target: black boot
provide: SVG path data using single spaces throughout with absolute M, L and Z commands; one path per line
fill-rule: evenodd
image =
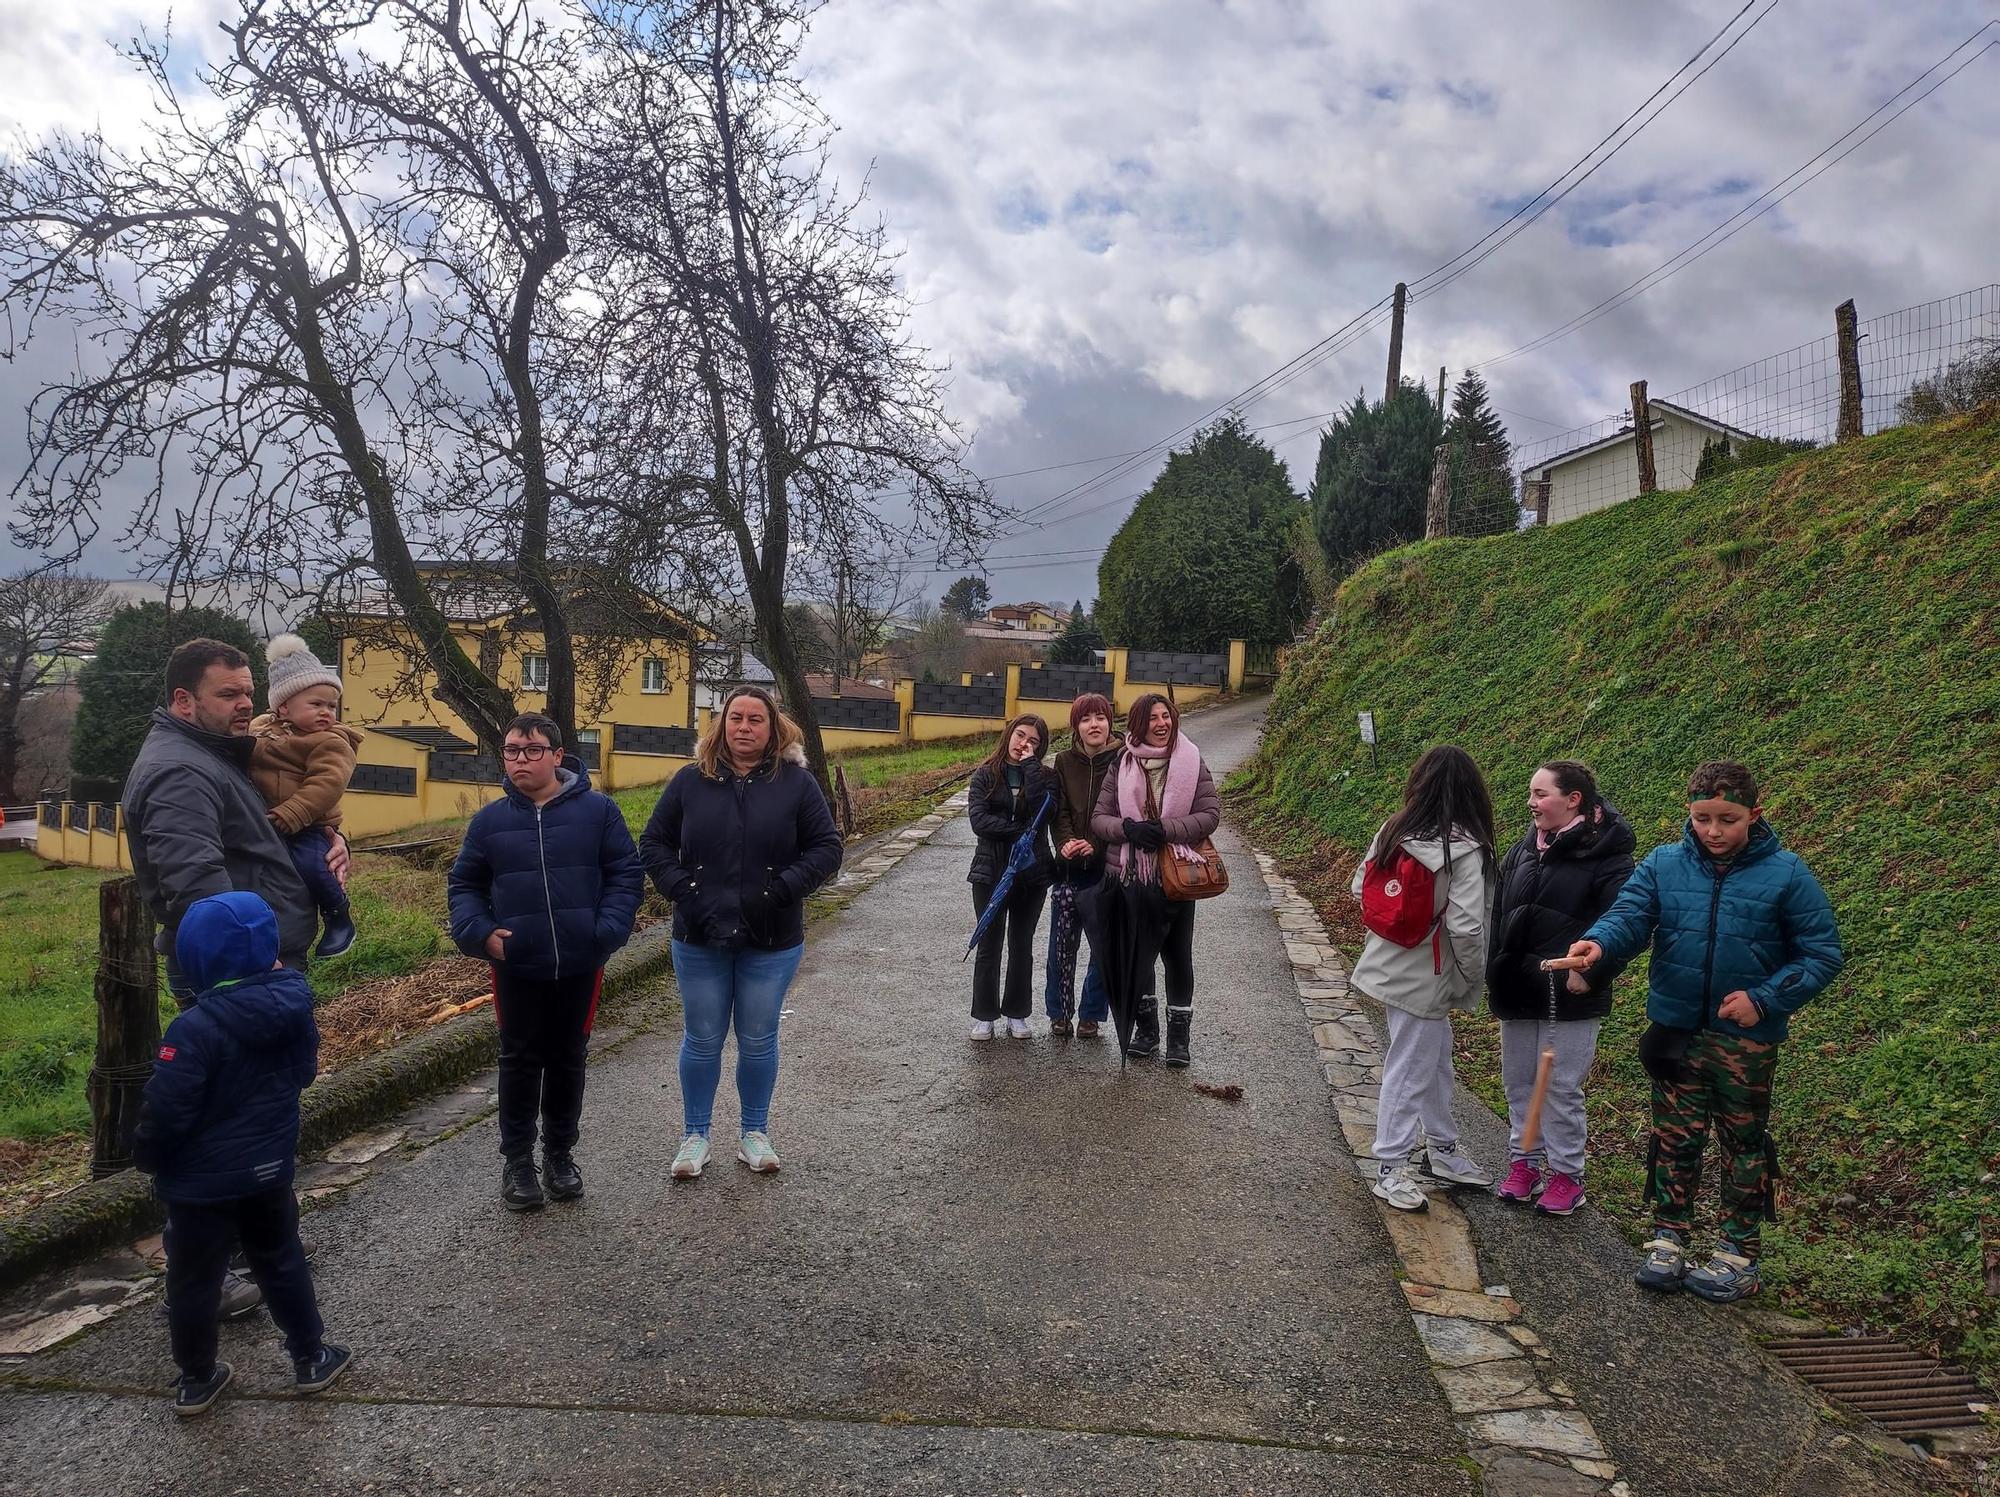
M 1191 1009 L 1169 1007 L 1167 1014 L 1167 1032 L 1163 1059 L 1166 1065 L 1176 1067 L 1187 1067 L 1191 1061 L 1190 1051 Z
M 1127 1056 L 1133 1058 L 1151 1058 L 1158 1052 L 1160 1039 L 1158 1011 L 1156 1003 L 1150 999 L 1145 999 L 1136 1010 L 1130 1041 L 1126 1051 Z
M 507 1159 L 503 1167 L 503 1203 L 512 1211 L 533 1211 L 544 1207 L 545 1197 L 531 1155 Z

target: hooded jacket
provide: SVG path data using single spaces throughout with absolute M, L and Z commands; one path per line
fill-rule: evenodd
M 996 884 L 1010 860 L 1014 845 L 1029 828 L 1046 796 L 1053 799 L 1036 832 L 1033 862 L 1017 876 L 1017 883 L 1048 883 L 1056 867 L 1050 837 L 1063 797 L 1062 787 L 1041 760 L 1028 760 L 1023 766 L 1023 776 L 1018 797 L 1003 771 L 996 774 L 988 764 L 981 764 L 970 777 L 967 805 L 968 819 L 977 841 L 967 878 L 970 883 Z
M 1768 821 L 1753 822 L 1748 842 L 1730 863 L 1717 865 L 1700 844 L 1689 822 L 1679 842 L 1654 849 L 1634 872 L 1611 907 L 1581 938 L 1600 944 L 1608 960 L 1627 963 L 1652 941 L 1647 1012 L 1652 1022 L 1684 1029 L 1707 1028 L 1769 1044 L 1788 1037 L 1790 1015 L 1826 988 L 1845 962 L 1833 911 L 1821 886 L 1798 855 L 1786 850 Z M 1762 1015 L 1755 1025 L 1743 1026 L 1719 1016 L 1721 1000 L 1739 989 L 1747 993 Z
M 1541 1020 L 1548 1016 L 1549 976 L 1538 969 L 1541 959 L 1562 956 L 1590 924 L 1609 908 L 1633 870 L 1634 832 L 1616 808 L 1601 799 L 1578 822 L 1558 833 L 1545 849 L 1539 846 L 1533 826 L 1508 852 L 1500 865 L 1486 972 L 1489 1005 L 1498 1019 Z M 1563 1021 L 1602 1018 L 1612 1010 L 1611 985 L 1623 964 L 1603 960 L 1586 975 L 1587 992 L 1571 993 L 1564 974 L 1555 974 L 1556 1018 Z
M 1052 770 L 1060 790 L 1053 814 L 1053 837 L 1058 873 L 1078 884 L 1094 882 L 1102 875 L 1106 859 L 1104 843 L 1094 833 L 1091 823 L 1103 784 L 1115 778 L 1117 761 L 1124 746 L 1122 737 L 1114 733 L 1107 747 L 1092 756 L 1074 743 L 1056 756 Z M 1081 860 L 1063 859 L 1060 850 L 1064 843 L 1078 838 L 1092 843 L 1091 855 Z
M 644 886 L 643 870 L 622 814 L 613 799 L 591 789 L 588 774 L 575 755 L 566 755 L 557 773 L 561 787 L 552 799 L 539 806 L 507 780 L 504 796 L 474 814 L 448 880 L 452 940 L 465 954 L 487 960 L 486 940 L 497 928 L 511 930 L 502 947 L 509 976 L 539 982 L 596 970 L 629 939 Z
M 787 950 L 804 941 L 804 901 L 840 869 L 844 847 L 823 793 L 805 765 L 803 750 L 795 744 L 783 759 L 767 761 L 739 776 L 723 757 L 718 777 L 709 778 L 697 764 L 685 767 L 667 784 L 639 841 L 645 869 L 661 893 L 675 905 L 673 939 L 691 945 Z
M 270 905 L 277 919 L 280 955 L 301 968 L 319 927 L 316 909 L 247 770 L 253 742 L 247 735 L 215 735 L 162 709 L 154 709 L 151 726 L 124 784 L 123 797 L 127 841 L 142 897 L 164 933 L 167 951 L 185 911 L 203 897 L 235 890 L 253 892 Z
M 270 818 L 283 836 L 291 839 L 312 826 L 339 828 L 340 804 L 355 769 L 361 733 L 339 722 L 320 733 L 302 733 L 272 712 L 255 719 L 249 727 L 253 745 L 248 771 L 269 808 Z
M 1436 938 L 1407 949 L 1370 932 L 1350 978 L 1351 986 L 1372 999 L 1424 1019 L 1444 1018 L 1452 1009 L 1472 1009 L 1478 1002 L 1486 964 L 1487 927 L 1496 881 L 1492 859 L 1476 841 L 1459 835 L 1450 842 L 1450 875 L 1445 877 L 1446 847 L 1440 838 L 1405 840 L 1403 847 L 1436 876 L 1435 912 L 1441 924 Z M 1350 887 L 1358 898 L 1365 878 L 1366 860 L 1357 867 Z M 1368 858 L 1376 857 L 1376 843 L 1371 841 Z
M 318 1040 L 311 989 L 300 972 L 276 967 L 279 928 L 270 906 L 252 893 L 230 892 L 197 901 L 182 920 L 177 937 L 177 965 L 199 991 L 195 1004 L 169 1023 L 145 1089 L 133 1144 L 134 1164 L 154 1176 L 162 1200 L 209 1203 L 239 1199 L 288 1184 L 293 1179 L 299 1131 L 299 1094 L 316 1075 Z

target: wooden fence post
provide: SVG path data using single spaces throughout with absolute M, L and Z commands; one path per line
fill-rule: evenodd
M 1440 442 L 1435 449 L 1433 473 L 1426 507 L 1425 526 L 1425 539 L 1439 538 L 1449 533 L 1449 443 Z
M 1863 395 L 1858 356 L 1858 327 L 1855 303 L 1849 298 L 1836 308 L 1836 331 L 1840 388 L 1836 441 L 1844 444 L 1859 439 L 1863 433 Z
M 1535 481 L 1530 485 L 1534 490 L 1534 507 L 1537 525 L 1545 527 L 1549 524 L 1549 510 L 1552 479 L 1545 477 Z
M 1399 387 L 1407 298 L 1407 289 L 1405 283 L 1397 282 L 1394 291 L 1387 374 L 1384 402 L 1393 398 Z
M 93 1131 L 91 1175 L 98 1179 L 130 1167 L 132 1139 L 142 1093 L 159 1048 L 158 976 L 153 941 L 153 924 L 133 877 L 106 880 L 100 887 L 100 946 L 95 988 L 98 1023 L 96 1053 L 87 1084 Z
M 1646 381 L 1638 380 L 1630 386 L 1635 449 L 1637 458 L 1640 495 L 1656 491 L 1656 470 Z

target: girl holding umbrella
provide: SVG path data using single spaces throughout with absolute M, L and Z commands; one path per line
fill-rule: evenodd
M 1092 818 L 1092 831 L 1105 846 L 1118 883 L 1107 877 L 1105 897 L 1122 899 L 1124 917 L 1141 927 L 1135 951 L 1141 971 L 1125 974 L 1132 1024 L 1126 1055 L 1144 1059 L 1160 1051 L 1159 1019 L 1150 981 L 1155 952 L 1164 966 L 1167 1004 L 1166 1064 L 1189 1065 L 1194 976 L 1192 958 L 1195 902 L 1166 899 L 1161 889 L 1160 859 L 1189 856 L 1219 826 L 1221 807 L 1212 776 L 1196 745 L 1181 733 L 1178 709 L 1166 696 L 1150 692 L 1137 700 L 1128 716 L 1125 749 L 1103 787 Z
M 1043 718 L 1025 713 L 1009 721 L 993 754 L 973 772 L 968 792 L 968 818 L 978 841 L 968 875 L 979 924 L 976 930 L 971 1039 L 989 1041 L 1003 1016 L 1012 1039 L 1027 1039 L 1032 1008 L 1034 937 L 1055 865 L 1048 832 L 1052 802 L 1061 792 L 1042 762 L 1050 736 Z M 1015 861 L 1016 843 L 1032 835 L 1026 863 Z M 1001 992 L 1002 950 L 1005 954 L 1005 996 Z

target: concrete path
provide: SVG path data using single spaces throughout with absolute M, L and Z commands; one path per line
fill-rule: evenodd
M 777 1177 L 752 1178 L 722 1149 L 702 1181 L 674 1184 L 665 1171 L 680 1136 L 675 1023 L 637 1034 L 593 1065 L 580 1152 L 589 1194 L 581 1204 L 518 1218 L 501 1210 L 491 1117 L 391 1161 L 308 1217 L 326 1321 L 359 1359 L 336 1393 L 302 1406 L 284 1396 L 285 1365 L 262 1319 L 224 1332 L 239 1389 L 206 1420 L 178 1425 L 160 1393 L 172 1373 L 157 1307 L 148 1302 L 14 1368 L 0 1397 L 0 1493 L 251 1491 L 656 1493 L 1456 1493 L 1482 1490 L 1480 1470 L 1431 1364 L 1459 1353 L 1420 1344 L 1399 1256 L 1346 1145 L 1273 906 L 1280 894 L 1230 827 L 1219 833 L 1234 887 L 1197 916 L 1195 1067 L 1119 1066 L 1111 1043 L 967 1040 L 970 831 L 957 819 L 908 852 L 813 937 L 788 1013 L 773 1136 L 786 1164 Z M 1472 1214 L 1499 1236 L 1538 1377 L 1580 1402 L 1619 1471 L 1644 1468 L 1643 1494 L 1778 1490 L 1709 1476 L 1760 1457 L 1805 1475 L 1813 1407 L 1718 1322 L 1701 1322 L 1769 1416 L 1723 1420 L 1729 1447 L 1701 1440 L 1705 1366 L 1684 1398 L 1656 1401 L 1677 1379 L 1604 1366 L 1636 1354 L 1608 1227 L 1592 1226 L 1584 1274 L 1475 1201 Z M 1251 751 L 1263 704 L 1251 701 L 1189 720 L 1218 774 Z M 1486 1492 L 1601 1490 L 1601 1483 L 1535 1465 L 1525 1486 L 1483 1452 Z M 726 1074 L 715 1134 L 732 1136 L 735 1100 Z M 1234 1104 L 1196 1091 L 1199 1081 L 1241 1085 Z

